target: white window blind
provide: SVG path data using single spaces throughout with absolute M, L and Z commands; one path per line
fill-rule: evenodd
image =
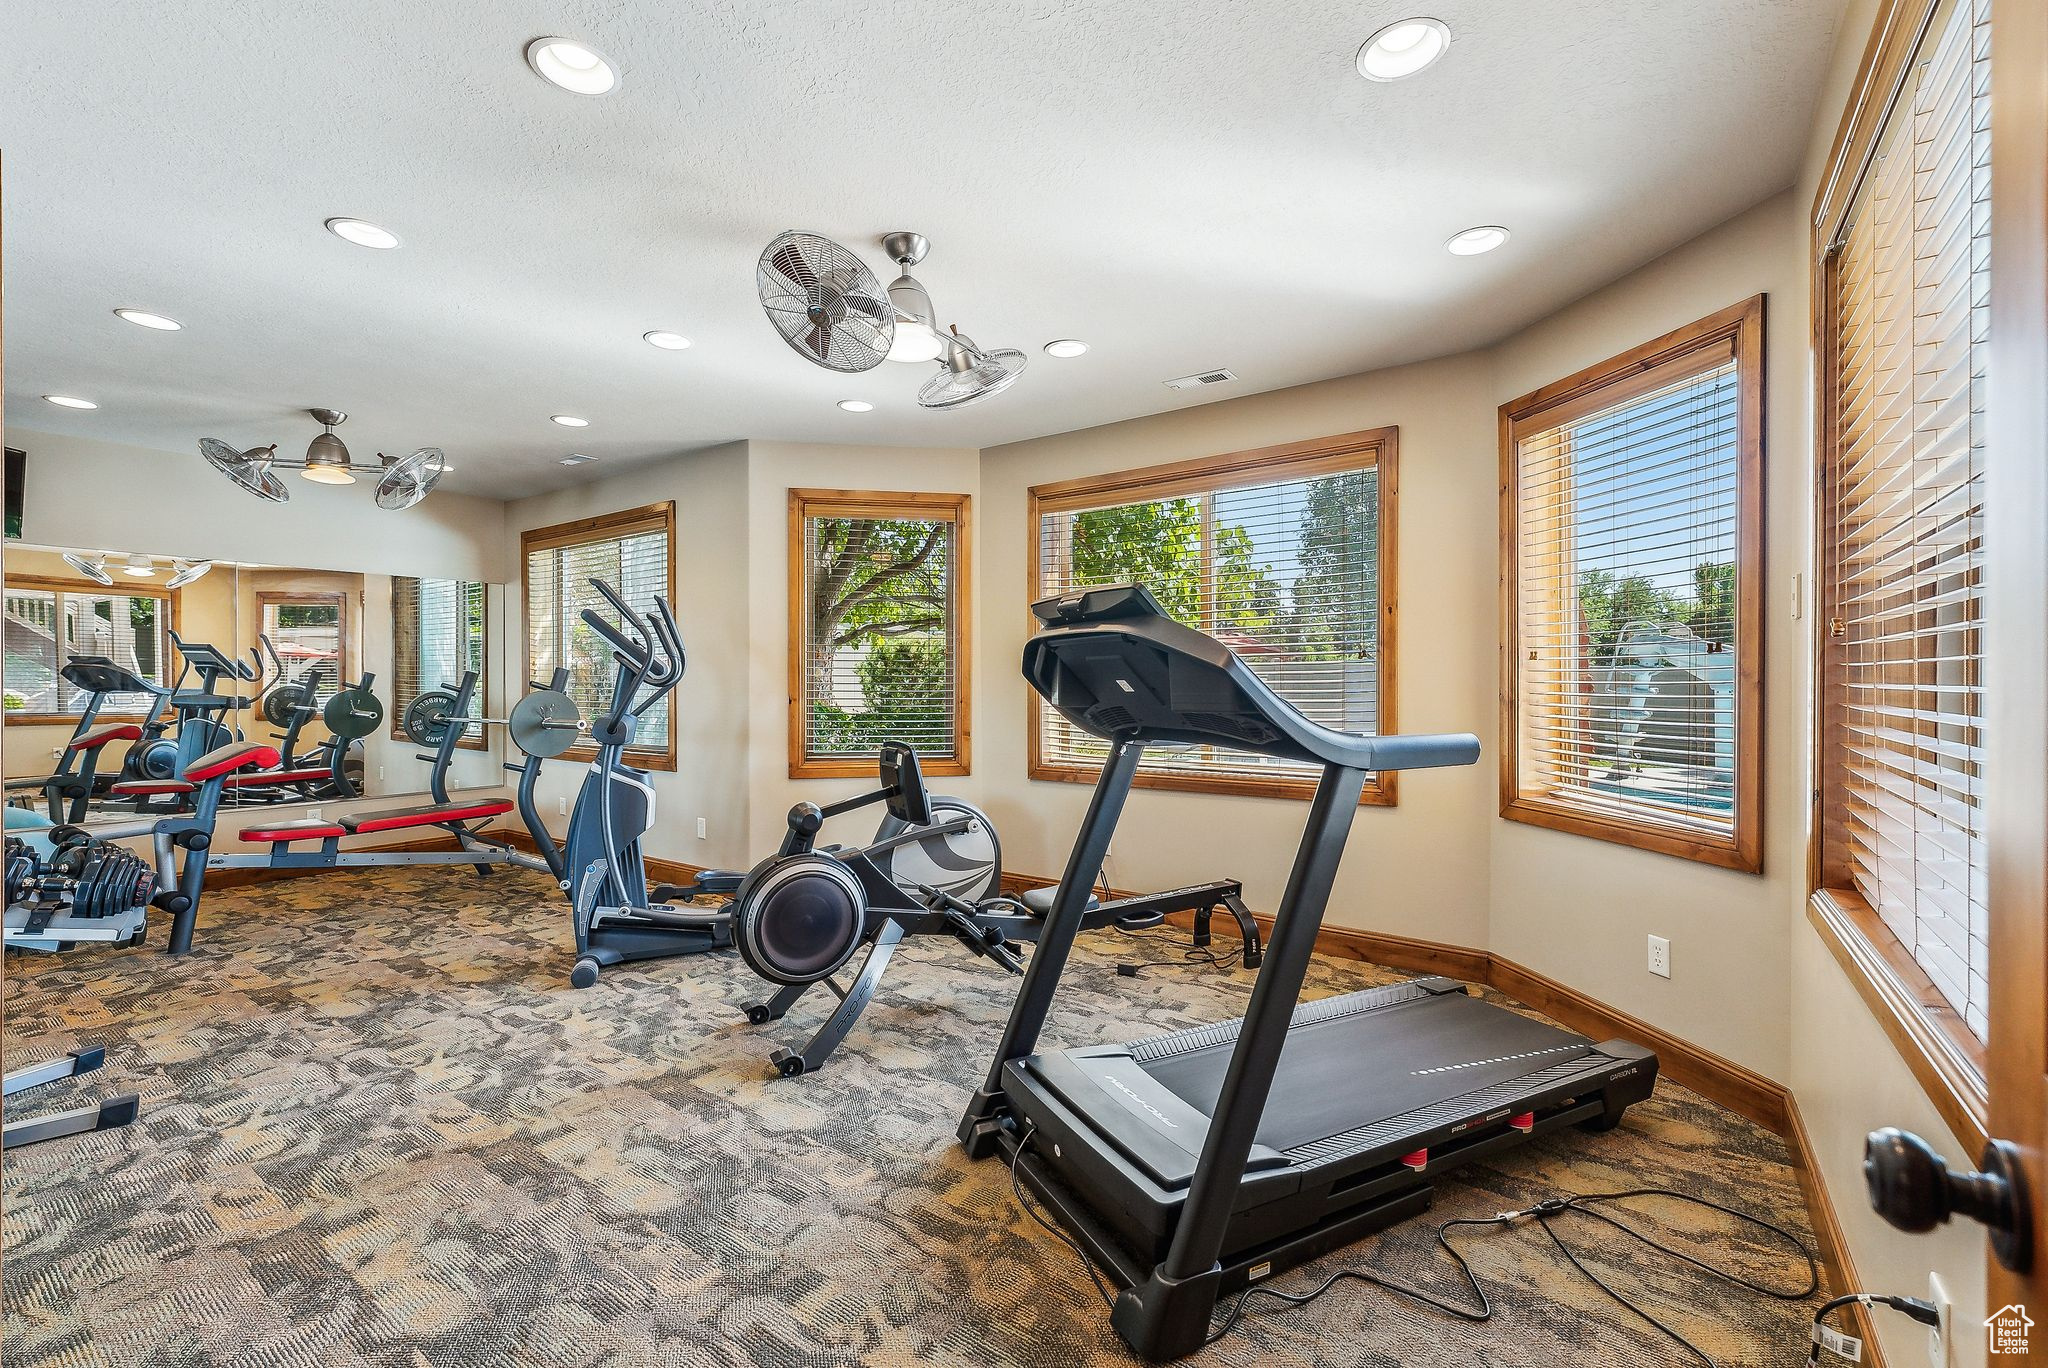
M 792 756 L 793 765 L 846 760 L 869 766 L 880 743 L 889 739 L 911 744 L 925 762 L 961 760 L 961 531 L 966 497 L 835 496 L 797 491 L 794 513 L 801 522 L 792 646 L 801 708 L 801 752 Z
M 545 684 L 558 664 L 571 670 L 568 692 L 589 719 L 609 705 L 616 673 L 610 646 L 580 618 L 587 608 L 616 623 L 620 617 L 590 584 L 594 578 L 608 581 L 643 618 L 651 612 L 654 596 L 670 594 L 672 539 L 665 515 L 554 544 L 528 547 L 526 572 L 529 677 Z M 664 698 L 641 716 L 633 750 L 668 752 L 673 695 Z
M 148 682 L 162 684 L 168 643 L 165 600 L 156 596 L 91 590 L 60 590 L 10 586 L 5 593 L 5 710 L 12 714 L 79 714 L 85 709 L 90 696 L 61 677 L 60 671 L 73 655 L 105 656 Z M 113 694 L 102 705 L 102 714 L 108 718 L 139 713 L 149 706 L 148 694 Z
M 1317 722 L 1343 730 L 1371 734 L 1381 730 L 1383 682 L 1390 676 L 1381 638 L 1382 447 L 1368 445 L 1350 455 L 1313 461 L 1312 472 L 1288 478 L 1288 461 L 1238 463 L 1225 457 L 1214 474 L 1172 468 L 1153 478 L 1107 477 L 1103 493 L 1035 491 L 1038 595 L 1127 581 L 1145 584 L 1174 618 L 1216 636 L 1277 692 Z M 1149 749 L 1139 774 L 1177 786 L 1288 792 L 1312 788 L 1317 771 L 1304 763 L 1208 747 Z M 1038 739 L 1035 768 L 1047 777 L 1093 776 L 1100 768 L 1106 748 L 1041 701 L 1034 701 Z
M 393 612 L 394 672 L 391 715 L 395 723 L 422 692 L 455 687 L 465 672 L 485 673 L 487 632 L 485 585 L 476 582 L 397 576 L 393 578 Z M 463 744 L 481 746 L 483 741 L 473 730 Z M 484 710 L 481 696 L 471 705 L 474 713 Z
M 287 679 L 301 679 L 308 670 L 317 670 L 315 703 L 322 702 L 336 691 L 341 674 L 349 668 L 344 656 L 345 602 L 340 594 L 261 599 L 263 629 L 277 653 Z
M 1989 93 L 1987 0 L 1958 0 L 1936 14 L 1884 127 L 1829 264 L 1830 449 L 1823 475 L 1823 554 L 1829 619 L 1825 623 L 1823 821 L 1826 876 L 1867 902 L 1980 1040 L 1987 1032 L 1987 924 L 1982 769 L 1984 389 L 1988 303 Z
M 1705 352 L 1678 358 L 1621 386 L 1631 394 L 1554 421 L 1541 416 L 1515 441 L 1518 791 L 1520 795 L 1628 823 L 1732 833 L 1737 785 L 1737 581 L 1742 393 L 1732 345 L 1724 340 Z

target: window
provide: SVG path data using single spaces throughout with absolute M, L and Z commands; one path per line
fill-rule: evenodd
M 1318 722 L 1355 733 L 1393 731 L 1396 429 L 1382 429 L 1042 486 L 1030 490 L 1033 598 L 1085 585 L 1134 581 L 1146 584 L 1174 618 L 1215 635 L 1275 690 Z M 1307 764 L 1206 747 L 1149 750 L 1135 782 L 1149 788 L 1304 798 L 1314 792 L 1318 772 Z M 1036 699 L 1032 703 L 1030 775 L 1035 779 L 1093 783 L 1107 749 Z M 1393 804 L 1395 774 L 1372 776 L 1363 802 Z
M 927 775 L 963 775 L 970 772 L 968 660 L 970 499 L 966 495 L 869 493 L 792 489 L 790 493 L 790 777 L 870 774 L 880 742 L 897 739 L 916 747 Z
M 409 705 L 423 693 L 443 688 L 454 689 L 465 671 L 480 676 L 475 711 L 483 711 L 487 654 L 486 586 L 476 582 L 396 576 L 392 579 L 394 670 L 391 717 L 393 737 L 403 735 L 402 720 Z M 481 729 L 471 729 L 458 744 L 480 750 L 485 744 Z
M 1501 408 L 1504 623 L 1501 797 L 1503 817 L 1749 872 L 1761 871 L 1761 471 L 1763 299 L 1759 296 L 1505 405 Z
M 348 623 L 348 596 L 343 593 L 258 593 L 262 633 L 267 636 L 277 654 L 287 680 L 302 679 L 309 670 L 317 672 L 315 703 L 322 703 L 339 689 L 342 678 L 352 679 Z
M 91 697 L 62 678 L 61 669 L 72 655 L 103 655 L 150 683 L 162 684 L 168 655 L 169 593 L 138 588 L 105 590 L 86 583 L 19 577 L 8 580 L 5 592 L 5 713 L 8 721 L 74 723 Z M 102 704 L 100 721 L 141 717 L 150 704 L 147 694 L 113 695 Z
M 1815 215 L 1819 408 L 1817 791 L 1814 921 L 1959 1136 L 1983 1133 L 1988 954 L 1984 825 L 1986 738 L 1983 727 L 1984 567 L 1985 384 L 1989 283 L 1990 152 L 1989 5 L 1986 0 L 1900 0 L 1886 10 Z
M 594 578 L 606 579 L 643 616 L 655 595 L 674 598 L 674 504 L 663 503 L 521 533 L 526 621 L 525 679 L 546 682 L 558 664 L 570 670 L 569 693 L 589 719 L 609 704 L 616 673 L 608 643 L 581 621 L 581 612 L 590 608 L 616 623 L 618 613 L 590 586 Z M 634 765 L 671 771 L 675 766 L 671 697 L 664 698 L 642 715 L 631 754 Z M 567 753 L 572 758 L 590 758 L 593 749 L 584 744 Z

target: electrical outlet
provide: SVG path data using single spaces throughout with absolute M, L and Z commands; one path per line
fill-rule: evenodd
M 696 837 L 701 840 L 708 839 L 707 824 L 707 819 L 700 816 L 696 821 Z
M 1648 939 L 1648 969 L 1650 973 L 1667 979 L 1671 977 L 1670 958 L 1670 943 L 1668 938 L 1652 935 Z
M 1797 620 L 1803 617 L 1804 597 L 1803 573 L 1796 572 L 1791 576 L 1790 595 L 1790 614 L 1793 620 Z
M 378 771 L 378 778 L 381 783 L 385 778 L 385 769 L 383 765 L 380 765 Z
M 312 821 L 317 821 L 321 819 L 322 811 L 320 807 L 316 806 L 308 809 L 306 815 L 307 820 Z
M 566 797 L 558 797 L 558 815 L 565 816 L 568 814 L 567 800 Z
M 1927 1327 L 1927 1348 L 1929 1368 L 1951 1368 L 1952 1324 L 1953 1303 L 1941 1275 L 1930 1270 L 1928 1282 L 1928 1299 L 1939 1312 L 1939 1326 Z

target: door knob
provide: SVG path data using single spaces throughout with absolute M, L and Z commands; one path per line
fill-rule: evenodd
M 2017 1148 L 2005 1140 L 1988 1141 L 1977 1172 L 1955 1172 L 1923 1139 L 1909 1132 L 1889 1127 L 1868 1134 L 1863 1168 L 1872 1208 L 1891 1225 L 1909 1233 L 1925 1233 L 1959 1215 L 1986 1225 L 1994 1254 L 2009 1271 L 2027 1273 L 2032 1261 L 2032 1208 Z

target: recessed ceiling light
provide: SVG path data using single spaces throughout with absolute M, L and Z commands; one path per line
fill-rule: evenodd
M 863 413 L 871 411 L 875 405 L 866 401 L 849 399 L 838 401 L 837 407 L 851 413 Z
M 362 220 L 344 217 L 336 217 L 325 220 L 325 227 L 332 233 L 346 241 L 356 245 L 380 250 L 396 248 L 399 244 L 398 237 L 385 228 Z
M 113 311 L 117 317 L 136 325 L 155 330 L 168 331 L 181 330 L 182 325 L 173 319 L 157 314 L 142 310 L 130 308 L 118 308 Z
M 573 453 L 560 459 L 558 463 L 567 466 L 576 466 L 593 462 L 596 458 L 582 453 Z
M 563 414 L 551 415 L 551 421 L 561 426 L 576 428 L 581 428 L 589 426 L 589 421 L 581 417 Z
M 620 78 L 616 66 L 601 53 L 581 43 L 561 37 L 542 37 L 530 41 L 525 50 L 526 60 L 535 73 L 559 88 L 581 95 L 594 96 L 606 94 L 616 88 Z
M 655 330 L 643 333 L 643 340 L 656 347 L 668 350 L 686 350 L 691 344 L 688 338 L 672 331 Z
M 65 395 L 47 394 L 42 397 L 48 402 L 61 407 L 80 410 L 90 410 L 98 408 L 97 403 L 85 399 Z
M 1358 52 L 1357 65 L 1360 74 L 1370 80 L 1384 82 L 1399 80 L 1419 73 L 1442 57 L 1452 41 L 1448 25 L 1434 18 L 1414 17 L 1388 24 L 1372 34 Z
M 1508 241 L 1510 234 L 1506 228 L 1496 225 L 1485 225 L 1469 228 L 1453 235 L 1445 243 L 1446 249 L 1454 255 L 1465 256 L 1479 255 L 1497 249 Z
M 1077 357 L 1089 351 L 1089 343 L 1076 339 L 1061 339 L 1046 343 L 1043 349 L 1048 355 L 1058 358 L 1066 358 Z

